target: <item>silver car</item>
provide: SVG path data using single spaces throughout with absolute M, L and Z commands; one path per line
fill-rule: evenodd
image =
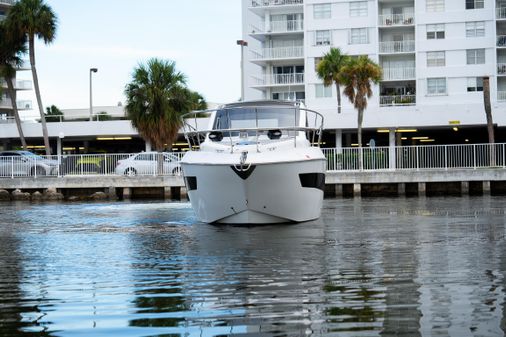
M 179 175 L 181 171 L 181 168 L 178 157 L 170 153 L 148 152 L 144 152 L 135 154 L 126 159 L 119 160 L 115 169 L 115 173 L 119 175 L 127 175 L 131 176 L 140 175 L 153 175 L 157 174 L 170 175 L 170 174 Z
M 0 153 L 0 177 L 25 176 L 41 176 L 50 175 L 57 171 L 58 161 L 44 158 L 44 157 L 34 154 L 28 151 L 4 151 Z

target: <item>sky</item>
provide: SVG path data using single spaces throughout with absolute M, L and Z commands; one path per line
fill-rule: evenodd
M 152 57 L 175 61 L 177 69 L 186 75 L 189 88 L 202 94 L 208 102 L 223 103 L 237 100 L 240 96 L 240 48 L 235 41 L 241 38 L 241 0 L 147 0 L 143 1 L 123 0 L 88 0 L 84 1 L 46 0 L 58 17 L 58 30 L 54 42 L 47 46 L 40 42 L 36 43 L 36 63 L 44 108 L 53 104 L 62 109 L 89 107 L 89 68 L 98 68 L 98 72 L 93 74 L 93 106 L 111 106 L 125 101 L 124 92 L 125 85 L 130 81 L 134 68 Z M 36 102 L 34 91 L 20 94 L 19 99 L 31 99 L 35 108 Z M 19 72 L 18 79 L 31 79 L 31 71 Z

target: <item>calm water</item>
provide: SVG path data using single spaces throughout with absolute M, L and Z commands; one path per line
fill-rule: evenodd
M 188 203 L 42 204 L 0 205 L 0 336 L 200 336 L 233 335 L 264 336 L 503 336 L 506 329 L 506 198 L 438 198 L 400 199 L 326 200 L 322 218 L 318 221 L 302 224 L 246 227 L 216 226 L 198 223 Z

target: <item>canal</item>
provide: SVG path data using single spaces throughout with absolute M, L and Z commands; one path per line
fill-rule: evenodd
M 326 199 L 322 216 L 318 221 L 300 224 L 239 227 L 198 223 L 189 203 L 138 202 L 50 204 L 10 203 L 0 204 L 0 336 L 226 336 L 230 335 L 265 336 L 504 336 L 506 329 L 506 199 L 498 197 L 453 197 L 439 198 Z

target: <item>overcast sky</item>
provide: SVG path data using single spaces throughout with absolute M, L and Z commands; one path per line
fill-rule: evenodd
M 94 106 L 105 105 L 115 105 L 120 101 L 124 102 L 123 88 L 130 80 L 134 67 L 152 57 L 174 60 L 177 68 L 187 76 L 189 87 L 201 93 L 210 102 L 227 102 L 237 100 L 240 96 L 240 47 L 236 45 L 236 40 L 241 38 L 241 2 L 237 0 L 147 0 L 143 1 L 123 0 L 90 0 L 84 1 L 46 0 L 58 16 L 58 29 L 55 43 L 46 46 L 39 42 L 36 46 L 36 58 L 43 103 L 45 107 L 53 104 L 60 108 L 85 108 L 89 106 L 89 67 L 97 67 L 99 72 L 93 75 L 93 96 Z M 32 99 L 34 108 L 36 104 L 34 93 L 24 93 L 19 97 Z M 24 72 L 17 77 L 31 79 L 31 72 Z

